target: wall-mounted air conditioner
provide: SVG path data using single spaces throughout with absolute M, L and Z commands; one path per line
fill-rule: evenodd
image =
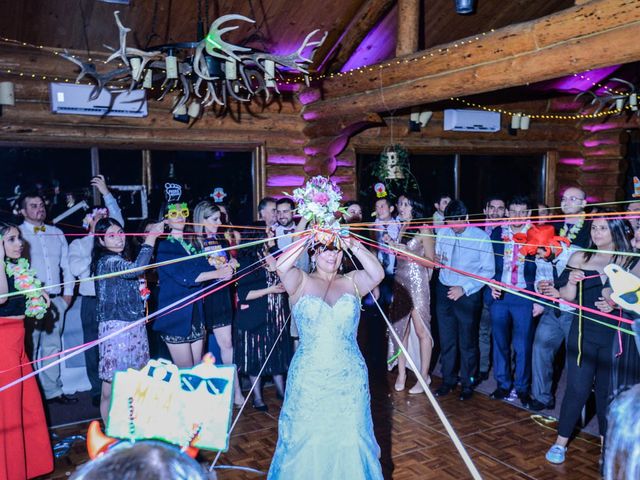
M 144 117 L 148 115 L 146 94 L 145 89 L 129 90 L 109 90 L 105 88 L 95 100 L 89 100 L 94 89 L 93 85 L 83 85 L 63 83 L 50 83 L 51 109 L 53 113 L 64 114 L 107 116 Z
M 500 130 L 500 113 L 496 112 L 491 112 L 480 110 L 470 110 L 448 109 L 444 111 L 444 130 L 463 131 L 490 132 L 496 132 Z

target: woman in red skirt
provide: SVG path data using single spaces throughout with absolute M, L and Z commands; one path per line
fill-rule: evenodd
M 21 258 L 23 243 L 19 229 L 14 225 L 0 222 L 0 388 L 32 372 L 24 347 L 25 328 L 24 321 L 26 313 L 37 318 L 45 312 L 49 300 L 46 294 L 18 295 L 3 297 L 2 295 L 32 288 L 37 282 L 25 259 Z M 41 476 L 53 471 L 53 456 L 40 393 L 34 377 L 0 392 L 0 479 L 19 480 Z

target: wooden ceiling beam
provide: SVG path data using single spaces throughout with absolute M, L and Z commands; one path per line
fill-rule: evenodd
M 632 0 L 594 0 L 587 4 L 570 8 L 537 20 L 503 28 L 490 33 L 476 41 L 463 43 L 457 47 L 451 44 L 423 51 L 400 60 L 385 69 L 375 64 L 368 71 L 325 81 L 323 88 L 324 99 L 307 105 L 303 109 L 304 119 L 312 120 L 350 114 L 381 111 L 383 104 L 385 109 L 396 109 L 443 100 L 456 96 L 466 96 L 550 79 L 594 68 L 640 60 L 639 43 L 629 40 L 640 36 L 640 3 Z M 419 58 L 414 62 L 404 63 L 403 59 Z M 441 60 L 428 60 L 433 57 Z
M 332 49 L 327 55 L 319 69 L 325 72 L 337 72 L 342 68 L 353 54 L 366 36 L 390 10 L 394 4 L 394 0 L 368 0 L 357 12 L 341 38 L 336 39 Z M 324 52 L 318 52 L 317 58 L 323 58 L 320 54 Z

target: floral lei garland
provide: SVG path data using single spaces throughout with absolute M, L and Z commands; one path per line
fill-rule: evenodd
M 7 262 L 6 267 L 6 273 L 8 277 L 13 277 L 15 288 L 21 292 L 26 291 L 24 294 L 26 298 L 26 305 L 25 316 L 32 317 L 38 319 L 42 319 L 47 311 L 47 304 L 43 295 L 38 291 L 31 291 L 42 286 L 42 282 L 38 279 L 30 268 L 28 260 L 24 258 L 20 258 L 15 262 Z
M 567 231 L 567 224 L 563 225 L 559 233 L 559 236 L 568 238 L 571 243 L 577 236 L 579 232 L 582 228 L 584 224 L 584 217 L 582 217 Z
M 513 253 L 515 240 L 514 239 L 514 235 L 510 227 L 506 227 L 503 231 L 502 241 L 505 242 L 504 254 L 503 258 L 509 258 L 513 265 Z M 526 256 L 522 253 L 522 249 L 518 249 L 518 255 L 516 264 L 522 263 Z M 523 228 L 520 233 L 526 234 L 527 230 L 531 227 L 531 224 L 525 224 Z
M 186 250 L 189 255 L 193 255 L 197 253 L 197 249 L 192 245 L 184 241 L 184 239 L 179 239 L 171 235 L 168 236 L 168 241 L 172 242 L 173 243 L 178 243 Z

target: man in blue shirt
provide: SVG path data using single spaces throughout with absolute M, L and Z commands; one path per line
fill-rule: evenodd
M 460 365 L 459 373 L 462 390 L 459 397 L 462 401 L 472 397 L 478 366 L 478 325 L 482 305 L 481 290 L 484 284 L 468 274 L 488 279 L 494 277 L 495 267 L 492 247 L 488 236 L 483 230 L 468 224 L 468 213 L 465 205 L 460 200 L 453 200 L 445 209 L 445 220 L 448 227 L 438 229 L 436 244 L 436 260 L 443 265 L 436 289 L 437 304 L 436 309 L 441 349 L 441 359 L 443 382 L 436 392 L 436 396 L 443 396 L 451 393 L 457 381 L 456 363 Z

